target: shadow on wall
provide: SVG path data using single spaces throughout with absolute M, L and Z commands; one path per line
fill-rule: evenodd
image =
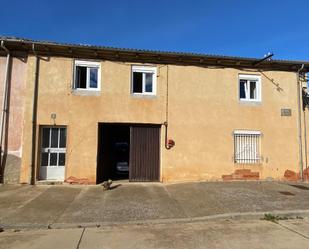
M 4 179 L 3 183 L 6 184 L 18 184 L 20 180 L 20 174 L 21 158 L 17 156 L 11 154 L 7 154 L 6 160 L 6 164 L 4 170 Z
M 281 88 L 279 83 L 275 82 L 276 81 L 272 78 L 271 78 L 264 73 L 263 71 L 259 70 L 260 73 L 266 78 L 275 86 L 277 91 L 279 92 L 283 92 L 284 90 L 285 89 Z
M 8 153 L 8 136 L 9 126 L 10 108 L 10 104 L 11 86 L 12 66 L 12 58 L 10 57 L 8 64 L 7 86 L 7 95 L 4 103 L 6 103 L 2 107 L 2 112 L 4 112 L 4 119 L 2 121 L 1 119 L 2 125 L 2 129 L 1 134 L 5 137 L 1 137 L 2 140 L 0 142 L 1 142 L 0 146 L 1 150 L 0 171 L 0 182 L 4 182 L 5 175 L 5 170 Z M 3 113 L 1 113 L 1 117 L 2 115 Z

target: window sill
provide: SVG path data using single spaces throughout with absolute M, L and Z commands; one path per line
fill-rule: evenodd
M 262 103 L 262 101 L 258 100 L 243 100 L 239 99 L 239 103 L 242 105 L 255 106 L 260 106 Z
M 134 98 L 140 98 L 153 99 L 157 97 L 155 94 L 139 94 L 131 93 L 131 96 Z
M 72 92 L 73 95 L 84 96 L 100 96 L 101 92 L 100 90 L 96 90 L 80 89 L 73 89 Z
M 256 163 L 240 163 L 234 162 L 234 166 L 241 166 L 239 167 L 244 166 L 250 167 L 251 165 L 251 167 L 256 166 L 263 166 L 263 163 L 262 162 Z

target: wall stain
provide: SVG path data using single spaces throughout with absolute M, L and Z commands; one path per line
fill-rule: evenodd
M 79 178 L 72 176 L 68 177 L 65 181 L 66 183 L 73 184 L 89 185 L 95 184 L 95 182 L 91 181 L 87 178 Z
M 284 173 L 284 179 L 288 181 L 299 181 L 300 179 L 300 174 L 301 173 L 297 172 L 287 169 Z M 309 178 L 309 167 L 308 169 L 304 169 L 303 172 L 303 176 L 304 180 L 308 180 Z
M 222 175 L 222 177 L 223 181 L 236 180 L 259 180 L 260 176 L 259 177 L 259 172 L 252 172 L 251 169 L 238 169 L 234 171 L 234 173 L 227 175 Z

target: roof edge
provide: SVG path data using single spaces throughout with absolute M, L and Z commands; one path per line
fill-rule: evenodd
M 19 52 L 25 52 L 29 54 L 33 54 L 32 45 L 34 44 L 38 53 L 43 55 L 56 56 L 60 56 L 95 59 L 101 59 L 122 61 L 145 62 L 163 64 L 180 64 L 206 66 L 229 67 L 243 68 L 262 69 L 290 71 L 297 71 L 304 63 L 304 71 L 309 72 L 309 61 L 277 60 L 268 60 L 260 62 L 262 58 L 237 57 L 233 56 L 213 55 L 198 53 L 175 52 L 151 50 L 120 48 L 101 46 L 78 44 L 72 44 L 47 41 L 39 41 L 14 37 L 0 36 L 0 40 L 5 42 L 7 47 L 12 51 Z

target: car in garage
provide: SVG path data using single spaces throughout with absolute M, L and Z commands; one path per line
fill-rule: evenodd
M 119 174 L 123 175 L 124 174 L 128 174 L 129 172 L 129 146 L 128 142 L 116 142 L 115 145 L 116 163 L 116 173 Z

